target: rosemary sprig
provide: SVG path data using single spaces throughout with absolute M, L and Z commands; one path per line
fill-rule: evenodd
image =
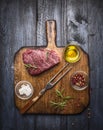
M 72 97 L 70 96 L 63 96 L 64 89 L 61 90 L 61 91 L 57 89 L 56 89 L 55 93 L 56 91 L 56 96 L 58 96 L 59 97 L 61 101 L 58 102 L 50 101 L 50 104 L 56 108 L 63 109 L 64 109 L 64 108 L 66 105 L 68 100 L 72 99 Z
M 23 65 L 27 68 L 32 68 L 37 69 L 37 67 L 33 65 L 29 64 L 25 64 Z
M 71 99 L 73 97 L 69 96 L 63 96 L 64 89 L 61 90 L 61 91 L 57 89 L 56 90 L 56 95 L 62 99 L 65 100 Z
M 65 101 L 63 102 L 56 102 L 50 101 L 51 105 L 55 107 L 55 108 L 59 108 L 62 109 L 66 106 L 66 102 Z

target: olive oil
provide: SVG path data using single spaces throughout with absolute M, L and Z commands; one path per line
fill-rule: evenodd
M 75 45 L 68 45 L 65 50 L 64 55 L 66 61 L 70 63 L 74 63 L 78 61 L 80 59 L 80 55 L 79 48 Z

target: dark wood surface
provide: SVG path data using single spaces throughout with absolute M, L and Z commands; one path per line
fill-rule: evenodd
M 40 0 L 0 0 L 0 129 L 3 130 L 64 130 L 103 130 L 103 88 L 102 86 L 103 82 L 103 57 L 102 59 L 103 51 L 103 1 L 99 0 Z M 14 77 L 14 67 L 13 65 L 14 55 L 17 50 L 23 46 L 42 46 L 46 45 L 45 26 L 45 21 L 49 19 L 55 19 L 57 22 L 57 46 L 65 46 L 69 40 L 74 40 L 78 41 L 85 51 L 88 52 L 90 60 L 90 87 L 91 85 L 90 94 L 91 99 L 90 104 L 86 110 L 80 114 L 74 115 L 75 116 L 69 115 L 65 116 L 59 115 L 28 115 L 22 116 L 18 111 L 15 106 L 14 97 L 13 81 Z

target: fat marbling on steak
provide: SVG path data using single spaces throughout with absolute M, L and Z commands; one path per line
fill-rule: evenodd
M 23 62 L 30 75 L 37 75 L 43 72 L 44 71 L 45 71 L 49 69 L 54 66 L 60 62 L 60 58 L 57 53 L 53 50 L 41 48 L 39 49 L 28 49 L 24 52 L 23 52 L 22 56 L 23 60 Z

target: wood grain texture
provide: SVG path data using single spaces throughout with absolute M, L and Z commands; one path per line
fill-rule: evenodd
M 95 130 L 97 129 L 102 130 L 103 128 L 103 116 L 102 118 L 103 113 L 102 108 L 103 110 L 103 103 L 99 103 L 102 102 L 103 85 L 103 61 L 102 57 L 103 51 L 103 29 L 102 31 L 103 25 L 103 1 L 95 1 L 95 2 L 92 0 L 88 2 L 88 9 L 89 15 L 88 20 L 89 18 L 89 23 L 90 23 L 88 28 L 89 34 L 89 51 L 90 59 L 92 59 L 91 62 L 90 66 L 91 70 L 91 78 L 90 76 L 91 82 L 91 105 L 90 103 L 92 118 L 91 116 L 89 123 L 90 121 L 90 129 L 94 129 Z M 99 20 L 97 20 L 95 22 L 95 18 Z M 98 122 L 96 121 L 98 118 Z M 90 9 L 91 7 L 91 11 Z
M 72 89 L 70 83 L 70 78 L 72 74 L 76 71 L 85 71 L 88 75 L 89 77 L 89 66 L 88 55 L 80 49 L 80 53 L 81 57 L 79 62 L 71 65 L 67 67 L 67 69 L 62 72 L 62 74 L 71 66 L 73 66 L 72 70 L 68 73 L 67 73 L 65 77 L 59 81 L 59 83 L 55 85 L 56 86 L 49 91 L 47 91 L 31 108 L 26 112 L 31 113 L 36 113 L 55 114 L 74 114 L 79 113 L 85 109 L 89 102 L 89 88 L 83 91 L 79 91 L 79 92 Z M 52 77 L 66 64 L 65 60 L 63 58 L 64 48 L 57 48 L 55 44 L 56 34 L 56 22 L 54 21 L 48 21 L 46 22 L 47 28 L 46 26 L 47 34 L 47 39 L 48 43 L 47 48 L 56 51 L 60 57 L 61 60 L 60 63 L 51 69 L 43 73 L 38 76 L 33 76 L 29 75 L 23 64 L 22 55 L 24 51 L 26 51 L 27 47 L 26 49 L 25 47 L 19 50 L 20 51 L 16 53 L 14 63 L 14 75 L 15 73 L 14 82 L 14 88 L 19 81 L 24 80 L 29 81 L 32 85 L 33 86 L 35 91 L 33 97 L 34 97 L 38 96 L 39 92 L 43 89 Z M 74 98 L 72 102 L 69 103 L 69 100 L 66 107 L 61 111 L 56 110 L 50 105 L 50 101 L 55 101 L 56 103 L 58 99 L 56 97 L 55 93 L 56 89 L 58 89 L 62 90 L 63 87 L 65 96 L 69 96 L 68 95 Z M 28 101 L 30 100 L 26 101 L 20 100 L 15 94 L 15 100 L 17 108 L 20 110 L 27 105 L 25 104 L 30 102 Z M 80 102 L 80 106 L 79 107 L 75 104 L 78 104 L 78 102 Z M 27 108 L 23 109 L 25 110 Z M 27 104 L 29 105 L 31 104 Z M 30 101 L 31 103 L 31 100 Z
M 77 0 L 79 1 L 71 0 L 13 0 L 0 0 L 0 60 L 0 129 L 3 130 L 29 130 L 27 129 L 34 130 L 64 130 L 62 129 L 69 130 L 103 130 L 103 117 L 102 119 L 103 111 L 103 101 L 102 103 L 103 95 L 103 90 L 102 86 L 103 82 L 103 60 L 102 56 L 103 46 L 103 23 L 103 2 L 100 0 Z M 15 107 L 14 99 L 13 82 L 14 74 L 13 67 L 13 63 L 14 55 L 17 50 L 23 46 L 37 46 L 46 45 L 45 27 L 45 23 L 44 21 L 50 19 L 55 19 L 57 22 L 57 46 L 62 46 L 66 45 L 68 41 L 75 38 L 76 40 L 80 42 L 83 49 L 89 53 L 90 63 L 90 85 L 92 89 L 91 92 L 91 99 L 89 108 L 80 114 L 72 116 L 46 115 L 29 115 L 21 116 Z M 76 21 L 72 14 L 76 14 L 79 11 L 79 16 L 77 15 L 76 18 L 78 22 L 74 22 Z M 74 35 L 76 31 L 80 35 Z M 87 22 L 81 23 L 82 19 Z M 88 111 L 89 111 L 90 115 L 88 119 Z M 70 22 L 73 16 L 73 22 Z
M 64 24 L 66 27 L 66 34 L 65 32 L 66 37 L 66 41 L 69 42 L 70 40 L 74 40 L 78 41 L 81 47 L 83 47 L 84 50 L 88 53 L 88 25 L 85 21 L 86 18 L 88 22 L 88 13 L 87 0 L 78 0 L 78 2 L 74 0 L 67 0 L 66 3 L 65 7 L 64 7 L 66 11 L 65 17 L 66 15 L 66 21 L 65 19 Z M 70 123 L 67 123 L 67 129 L 82 129 L 87 130 L 88 128 L 88 122 L 87 113 L 88 111 L 87 110 L 85 111 L 80 115 L 75 117 L 77 118 L 72 117 L 72 116 L 67 118 L 67 122 L 70 122 Z M 71 124 L 71 121 L 72 119 L 73 125 L 69 125 Z M 83 121 L 84 119 L 84 123 Z
M 35 45 L 35 35 L 32 35 L 33 34 L 36 32 L 34 30 L 36 26 L 35 24 L 36 22 L 36 11 L 35 13 L 36 7 L 36 3 L 31 1 L 28 2 L 12 0 L 8 0 L 6 1 L 0 1 L 0 47 L 2 51 L 1 53 L 0 51 L 0 64 L 1 62 L 0 66 L 1 70 L 0 69 L 1 74 L 0 76 L 2 80 L 0 80 L 0 107 L 0 129 L 4 130 L 13 129 L 34 129 L 34 124 L 35 118 L 32 116 L 31 118 L 24 116 L 26 117 L 21 117 L 18 113 L 16 109 L 15 110 L 14 95 L 13 85 L 14 71 L 13 63 L 14 59 L 13 58 L 16 51 L 21 47 L 25 45 L 26 46 L 25 40 L 26 36 L 26 34 L 22 31 L 26 28 L 22 27 L 24 26 L 24 21 L 23 16 L 27 17 L 25 5 L 26 6 L 27 5 L 31 7 L 32 9 L 27 12 L 30 13 L 31 11 L 35 12 L 31 18 L 34 21 L 32 25 L 31 22 L 29 22 L 30 26 L 34 26 L 34 27 L 31 33 L 29 32 L 30 33 L 33 37 L 32 41 Z M 30 31 L 29 30 L 29 27 L 27 25 L 26 30 Z M 25 126 L 23 122 L 27 123 L 26 124 L 26 126 Z M 3 120 L 6 119 L 6 121 Z M 25 12 L 24 10 L 25 7 Z M 32 3 L 32 7 L 31 5 Z M 1 92 L 2 90 L 2 94 Z

